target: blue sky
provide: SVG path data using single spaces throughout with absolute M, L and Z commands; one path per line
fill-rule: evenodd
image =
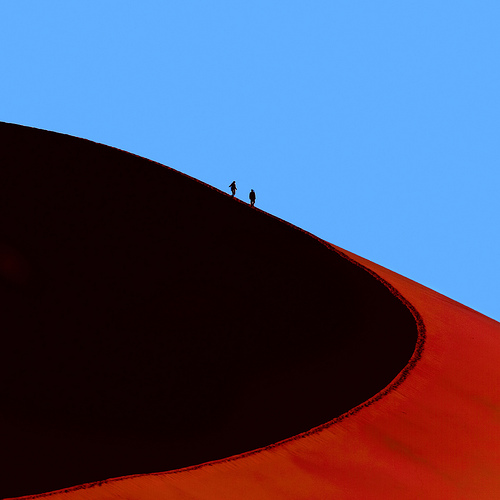
M 1 0 L 0 5 L 0 120 L 66 133 L 104 143 L 160 162 L 224 190 L 236 179 L 239 196 L 246 199 L 251 187 L 257 192 L 257 206 L 327 240 L 408 277 L 500 321 L 499 197 L 500 121 L 500 2 L 496 0 L 385 1 L 363 0 L 255 0 L 249 1 L 227 0 L 85 0 Z

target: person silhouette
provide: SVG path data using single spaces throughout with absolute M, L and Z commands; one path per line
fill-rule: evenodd
M 250 203 L 252 207 L 254 206 L 256 197 L 255 193 L 253 189 L 252 188 L 249 194 Z
M 236 184 L 234 180 L 229 186 L 231 189 L 232 197 L 234 197 L 236 193 L 237 188 L 236 185 Z

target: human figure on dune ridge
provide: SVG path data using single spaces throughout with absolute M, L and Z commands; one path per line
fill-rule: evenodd
M 233 181 L 229 186 L 231 189 L 232 197 L 235 197 L 236 191 L 237 189 L 235 181 Z
M 252 207 L 255 205 L 255 201 L 256 197 L 255 193 L 253 189 L 252 188 L 249 194 L 250 203 Z

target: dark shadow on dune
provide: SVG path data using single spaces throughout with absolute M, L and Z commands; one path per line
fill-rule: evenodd
M 121 151 L 72 137 L 0 123 L 0 327 L 2 332 L 0 401 L 1 409 L 2 496 L 37 493 L 116 476 L 173 469 L 237 454 L 287 438 L 328 421 L 368 399 L 389 384 L 412 356 L 418 332 L 411 312 L 378 281 L 304 233 L 180 173 Z

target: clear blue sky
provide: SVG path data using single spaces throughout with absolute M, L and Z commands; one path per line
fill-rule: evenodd
M 238 182 L 238 195 L 246 199 L 251 187 L 257 192 L 257 206 L 327 240 L 419 282 L 500 321 L 499 197 L 500 169 L 500 2 L 496 0 L 358 0 L 251 0 L 84 0 L 1 0 L 0 5 L 0 119 L 91 139 L 153 159 L 226 191 L 231 180 Z

